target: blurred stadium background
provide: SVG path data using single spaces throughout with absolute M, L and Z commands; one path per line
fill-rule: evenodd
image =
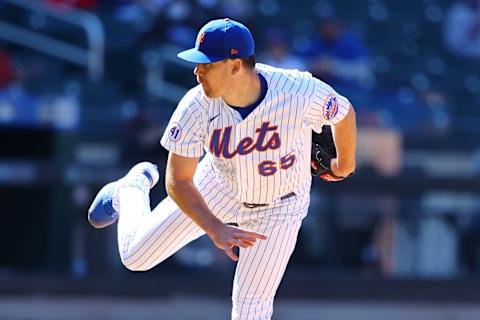
M 0 225 L 0 319 L 228 319 L 233 264 L 204 237 L 148 273 L 131 273 L 120 265 L 116 250 L 116 229 L 94 230 L 86 222 L 86 210 L 96 191 L 106 182 L 123 175 L 131 165 L 141 160 L 155 161 L 163 172 L 167 153 L 157 143 L 180 96 L 195 83 L 191 66 L 176 59 L 176 52 L 193 44 L 198 28 L 212 18 L 229 16 L 250 26 L 256 38 L 258 61 L 284 67 L 305 69 L 331 84 L 338 91 L 349 98 L 356 108 L 359 128 L 358 169 L 353 179 L 336 185 L 314 180 L 310 212 L 302 227 L 298 245 L 277 296 L 274 319 L 390 319 L 453 320 L 480 319 L 480 1 L 476 0 L 334 0 L 227 0 L 0 0 L 0 190 L 2 219 Z M 152 193 L 153 204 L 166 196 L 161 182 Z

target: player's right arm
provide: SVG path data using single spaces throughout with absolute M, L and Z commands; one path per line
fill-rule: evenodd
M 167 193 L 175 201 L 179 208 L 193 220 L 198 226 L 204 230 L 218 248 L 222 249 L 233 260 L 237 262 L 238 258 L 232 250 L 234 246 L 245 248 L 252 246 L 257 239 L 267 239 L 264 235 L 232 226 L 226 225 L 213 214 L 209 209 L 202 196 L 194 184 L 193 178 L 199 159 L 197 158 L 184 157 L 171 152 L 168 157 L 165 181 Z
M 160 142 L 169 152 L 166 173 L 166 190 L 169 195 L 183 212 L 193 220 L 210 237 L 217 247 L 225 251 L 228 256 L 235 261 L 239 259 L 232 251 L 233 246 L 246 247 L 252 246 L 257 239 L 266 239 L 263 235 L 231 226 L 226 225 L 210 211 L 205 201 L 193 182 L 193 178 L 200 158 L 203 154 L 205 141 L 208 135 L 208 127 L 206 120 L 205 110 L 208 106 L 203 105 L 202 99 L 199 94 L 199 90 L 194 88 L 188 92 L 178 105 Z

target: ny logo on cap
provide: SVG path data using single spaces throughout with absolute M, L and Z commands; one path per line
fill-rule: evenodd
M 198 44 L 204 43 L 203 42 L 205 37 L 205 33 L 201 33 L 203 34 L 199 35 L 198 40 Z

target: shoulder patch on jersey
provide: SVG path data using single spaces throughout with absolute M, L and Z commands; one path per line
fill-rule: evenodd
M 174 122 L 170 124 L 169 131 L 169 139 L 174 142 L 176 142 L 181 138 L 182 134 L 182 129 L 179 123 L 175 122 Z
M 336 115 L 338 111 L 338 104 L 337 97 L 333 94 L 329 94 L 327 97 L 323 106 L 323 116 L 325 120 L 329 120 L 333 119 Z

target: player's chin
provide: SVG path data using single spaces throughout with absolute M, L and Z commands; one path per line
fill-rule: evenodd
M 205 94 L 208 98 L 215 98 L 219 96 L 217 95 L 211 90 L 210 89 L 210 88 L 203 86 L 203 90 Z

